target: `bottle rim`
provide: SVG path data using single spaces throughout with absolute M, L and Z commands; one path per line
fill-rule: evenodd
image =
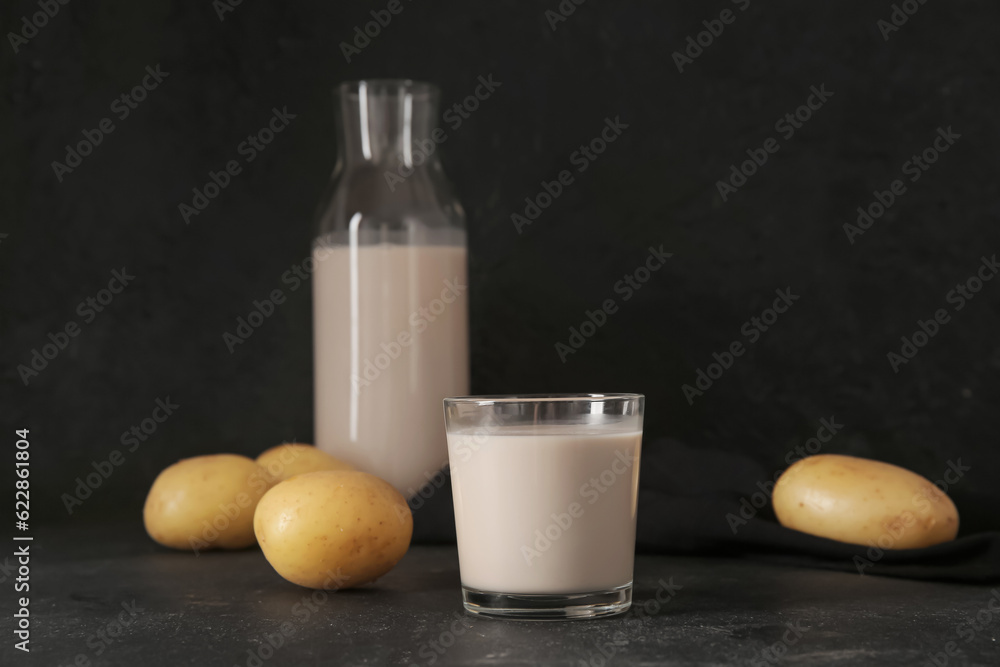
M 388 95 L 409 95 L 413 97 L 433 97 L 438 95 L 440 91 L 438 87 L 432 83 L 408 79 L 376 78 L 342 82 L 334 88 L 334 95 L 351 99 L 358 98 L 364 90 L 366 95 L 372 93 Z

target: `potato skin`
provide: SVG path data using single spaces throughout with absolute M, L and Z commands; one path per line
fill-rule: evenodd
M 843 542 L 878 546 L 885 549 L 920 548 L 952 540 L 957 535 L 959 520 L 957 509 L 950 498 L 928 480 L 906 469 L 879 461 L 840 455 L 824 454 L 802 459 L 787 469 L 775 484 L 772 501 L 779 522 L 785 527 Z
M 299 443 L 286 443 L 270 448 L 257 457 L 256 463 L 265 469 L 273 483 L 284 481 L 296 475 L 324 470 L 354 470 L 354 467 L 311 445 Z
M 299 475 L 272 488 L 259 502 L 254 519 L 254 528 L 264 555 L 279 574 L 290 582 L 309 588 L 336 589 L 357 587 L 376 579 L 390 570 L 407 552 L 412 534 L 412 514 L 403 496 L 384 480 L 360 471 L 320 471 Z
M 145 528 L 152 539 L 164 546 L 181 550 L 238 549 L 253 545 L 255 541 L 252 522 L 257 503 L 271 486 L 264 470 L 248 457 L 232 454 L 219 454 L 184 459 L 164 469 L 156 478 L 146 499 L 143 512 Z

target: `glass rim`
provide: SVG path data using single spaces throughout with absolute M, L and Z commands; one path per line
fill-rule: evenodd
M 404 78 L 373 78 L 347 81 L 342 82 L 334 87 L 333 92 L 335 96 L 358 96 L 362 86 L 383 92 L 398 93 L 406 93 L 417 96 L 438 96 L 441 90 L 434 84 L 427 82 Z
M 505 404 L 555 402 L 568 402 L 581 401 L 593 403 L 607 401 L 645 399 L 644 395 L 637 393 L 555 393 L 549 394 L 539 393 L 533 394 L 487 395 L 447 397 L 443 401 L 446 406 L 465 404 L 488 406 L 488 405 Z

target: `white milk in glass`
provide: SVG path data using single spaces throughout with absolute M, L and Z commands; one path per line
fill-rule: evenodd
M 468 343 L 468 301 L 465 246 L 405 245 L 381 243 L 366 245 L 318 245 L 314 249 L 315 270 L 313 280 L 314 315 L 315 419 L 317 447 L 389 482 L 405 496 L 412 496 L 448 462 L 447 444 L 442 414 L 444 397 L 469 394 Z
M 641 431 L 620 431 L 603 426 L 543 424 L 448 434 L 462 585 L 482 591 L 518 594 L 569 594 L 608 590 L 632 584 L 641 438 Z

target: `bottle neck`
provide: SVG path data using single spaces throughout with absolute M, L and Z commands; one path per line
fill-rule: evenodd
M 438 104 L 438 90 L 431 85 L 407 81 L 385 81 L 376 80 L 342 84 L 335 92 L 335 105 L 338 131 L 339 159 L 345 169 L 371 164 L 386 168 L 421 166 L 437 160 L 437 151 L 428 151 L 432 145 L 431 134 L 435 126 Z

